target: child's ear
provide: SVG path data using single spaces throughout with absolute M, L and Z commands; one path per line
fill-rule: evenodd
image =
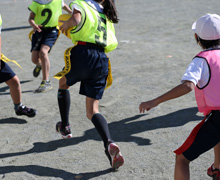
M 197 34 L 195 32 L 194 36 L 197 43 L 199 43 L 199 39 Z

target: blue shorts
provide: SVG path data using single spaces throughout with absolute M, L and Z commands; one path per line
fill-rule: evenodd
M 70 72 L 65 75 L 65 76 L 67 80 L 67 86 L 71 86 L 78 82 L 81 82 L 80 88 L 80 92 L 79 93 L 88 97 L 95 99 L 101 99 L 103 95 L 106 84 L 106 80 L 108 75 L 108 63 L 109 59 L 108 58 L 104 52 L 104 50 L 98 47 L 95 47 L 87 45 L 78 45 L 73 48 L 72 48 L 70 57 L 71 61 L 71 68 Z
M 13 71 L 9 66 L 8 64 L 1 60 L 0 63 L 1 63 L 0 76 L 0 83 L 6 82 L 7 81 L 14 77 L 16 75 Z
M 41 32 L 37 32 L 37 30 L 32 36 L 32 43 L 31 52 L 34 51 L 40 51 L 41 45 L 46 45 L 50 47 L 50 51 L 52 47 L 56 41 L 58 37 L 58 34 L 59 30 L 55 27 L 51 27 L 53 28 L 42 28 L 42 31 Z
M 192 161 L 198 157 L 205 152 L 213 148 L 216 144 L 220 142 L 220 111 L 212 111 L 212 113 L 210 117 L 206 120 L 199 130 L 193 142 L 189 147 L 188 149 L 183 152 L 183 154 L 188 160 Z

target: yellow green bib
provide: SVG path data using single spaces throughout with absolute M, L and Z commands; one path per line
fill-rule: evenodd
M 81 15 L 81 23 L 70 31 L 71 38 L 74 45 L 77 41 L 81 41 L 93 43 L 98 45 L 104 48 L 106 53 L 112 51 L 117 47 L 118 43 L 115 35 L 115 31 L 113 23 L 110 22 L 103 13 L 98 12 L 96 9 L 83 0 L 74 0 L 70 5 L 76 4 L 79 9 L 80 7 Z
M 62 0 L 53 0 L 46 4 L 41 4 L 40 1 L 34 0 L 36 1 L 32 1 L 32 3 L 28 8 L 35 14 L 35 18 L 34 20 L 37 25 L 42 25 L 45 27 L 54 27 L 58 25 L 58 19 L 59 17 L 62 13 Z
M 2 21 L 1 14 L 0 15 L 0 27 L 2 25 Z

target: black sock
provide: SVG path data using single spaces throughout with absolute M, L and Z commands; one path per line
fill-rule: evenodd
M 14 104 L 14 108 L 16 112 L 18 110 L 21 105 L 22 107 L 22 103 L 18 103 L 20 104 Z
M 104 147 L 107 148 L 108 142 L 111 141 L 112 143 L 111 138 L 107 122 L 106 120 L 101 114 L 97 113 L 98 114 L 94 114 L 91 120 L 95 127 L 102 139 L 104 143 Z
M 70 95 L 69 90 L 63 89 L 59 89 L 58 92 L 58 103 L 61 117 L 62 123 L 62 128 L 66 127 L 64 126 L 69 126 L 69 117 L 70 101 Z

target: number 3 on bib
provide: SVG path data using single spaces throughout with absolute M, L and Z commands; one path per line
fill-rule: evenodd
M 95 40 L 96 44 L 102 47 L 104 47 L 108 44 L 106 42 L 107 38 L 107 34 L 106 30 L 104 26 L 106 26 L 106 20 L 100 16 L 96 16 L 98 17 L 98 25 L 97 29 L 100 33 L 100 35 L 102 31 L 103 33 L 102 37 L 101 37 L 97 35 L 95 35 Z

